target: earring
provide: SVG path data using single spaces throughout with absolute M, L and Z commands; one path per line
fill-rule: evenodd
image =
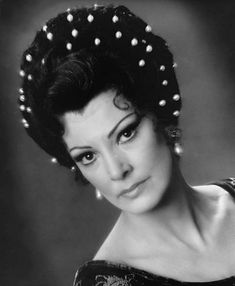
M 175 142 L 177 143 L 174 143 L 174 153 L 178 156 L 180 157 L 183 153 L 183 149 L 181 144 L 179 142 Z
M 97 201 L 98 200 L 102 200 L 103 198 L 102 194 L 101 193 L 98 189 L 95 190 L 96 196 Z

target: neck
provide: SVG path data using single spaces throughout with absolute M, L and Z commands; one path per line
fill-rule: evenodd
M 190 246 L 188 242 L 192 243 L 191 247 L 201 247 L 204 243 L 204 239 L 200 225 L 198 213 L 198 207 L 199 201 L 197 202 L 194 194 L 194 190 L 186 183 L 181 173 L 176 159 L 173 159 L 173 164 L 171 180 L 163 196 L 158 203 L 152 210 L 145 213 L 139 214 L 122 213 L 119 220 L 125 227 L 131 236 L 140 237 L 144 239 L 159 239 L 162 241 L 180 242 L 189 246 Z

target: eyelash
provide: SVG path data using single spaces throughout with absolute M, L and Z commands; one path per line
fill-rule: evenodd
M 136 136 L 138 131 L 137 130 L 137 129 L 139 125 L 141 120 L 139 118 L 138 120 L 132 123 L 119 133 L 117 137 L 119 143 L 121 137 L 125 134 L 124 133 L 131 131 L 133 131 L 132 135 L 125 141 L 119 144 L 123 144 L 128 143 L 133 140 Z M 94 153 L 90 152 L 86 152 L 81 154 L 76 157 L 75 156 L 75 161 L 82 164 L 83 166 L 87 166 L 91 164 L 92 164 L 93 161 L 92 161 L 88 163 L 82 163 L 83 159 L 85 156 L 90 155 L 94 156 Z

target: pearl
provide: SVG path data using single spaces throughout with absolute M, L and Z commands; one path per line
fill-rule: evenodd
M 149 25 L 147 25 L 145 29 L 146 32 L 151 32 L 152 30 L 151 26 Z
M 19 91 L 20 94 L 23 94 L 24 93 L 23 88 L 20 88 Z
M 173 112 L 173 115 L 177 117 L 179 116 L 180 112 L 177 110 Z
M 32 111 L 30 107 L 27 107 L 26 110 L 28 113 L 31 113 Z
M 145 62 L 142 58 L 139 62 L 139 66 L 142 67 L 145 65 Z
M 113 23 L 119 22 L 117 21 L 119 20 L 118 16 L 114 15 L 112 18 Z
M 20 95 L 19 100 L 20 98 L 20 101 L 24 102 L 25 100 L 25 96 L 24 95 Z
M 53 35 L 50 31 L 47 35 L 47 39 L 51 41 L 53 39 Z
M 118 39 L 122 37 L 122 33 L 119 31 L 117 31 L 115 35 L 116 39 L 117 37 Z
M 180 143 L 175 143 L 174 147 L 174 151 L 176 155 L 181 156 L 183 152 L 183 149 Z
M 45 63 L 45 61 L 44 57 L 41 61 L 41 62 L 44 66 Z
M 68 14 L 67 17 L 68 22 L 72 22 L 73 20 L 73 15 L 72 14 Z
M 165 66 L 163 65 L 160 66 L 160 71 L 165 71 Z
M 146 52 L 151 52 L 153 48 L 151 47 L 153 46 L 149 45 L 146 47 Z
M 24 123 L 24 127 L 27 128 L 29 128 L 29 124 L 28 123 Z
M 71 43 L 67 43 L 66 46 L 67 50 L 71 50 L 72 48 L 72 44 Z
M 26 60 L 29 62 L 33 61 L 32 60 L 32 56 L 29 54 L 26 55 Z
M 163 107 L 164 106 L 166 105 L 166 100 L 161 100 L 160 102 L 159 100 L 159 105 Z
M 19 73 L 20 76 L 23 77 L 25 76 L 25 72 L 22 70 L 20 70 Z
M 96 43 L 94 44 L 98 46 L 100 43 L 101 42 L 99 38 L 96 38 L 94 42 Z
M 27 77 L 30 82 L 33 78 L 31 74 L 30 73 Z
M 47 30 L 47 25 L 44 25 L 42 29 L 43 29 L 44 32 L 48 31 Z
M 24 105 L 20 105 L 20 109 L 21 111 L 25 111 L 25 106 Z
M 163 86 L 167 86 L 168 85 L 168 81 L 167 80 L 163 80 L 162 84 Z
M 76 171 L 76 167 L 74 166 L 72 166 L 71 169 L 72 172 L 75 172 Z
M 101 200 L 103 198 L 101 192 L 100 191 L 96 189 L 96 199 Z
M 72 31 L 72 35 L 74 38 L 77 37 L 78 33 L 78 30 L 74 29 Z
M 56 158 L 51 158 L 51 162 L 53 163 L 57 163 L 58 162 Z
M 131 45 L 134 46 L 136 46 L 138 44 L 138 40 L 135 38 L 134 37 L 131 41 Z
M 176 62 L 173 64 L 173 68 L 176 68 L 178 66 Z
M 180 95 L 179 94 L 175 94 L 173 97 L 174 102 L 175 101 L 178 101 L 180 99 Z
M 90 22 L 90 23 L 94 20 L 94 16 L 90 14 L 89 14 L 87 18 L 88 22 Z
M 23 124 L 26 124 L 27 122 L 25 118 L 24 118 L 21 120 Z
M 71 10 L 71 8 L 67 8 L 66 12 L 67 10 L 68 14 Z

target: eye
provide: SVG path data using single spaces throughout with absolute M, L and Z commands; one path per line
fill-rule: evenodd
M 87 152 L 85 153 L 84 153 L 80 155 L 75 158 L 75 161 L 82 164 L 83 165 L 88 165 L 92 163 L 94 160 L 95 162 L 95 154 L 91 152 Z
M 132 124 L 125 129 L 121 132 L 118 139 L 121 144 L 129 141 L 134 138 L 137 133 L 137 129 L 139 122 L 136 122 Z

